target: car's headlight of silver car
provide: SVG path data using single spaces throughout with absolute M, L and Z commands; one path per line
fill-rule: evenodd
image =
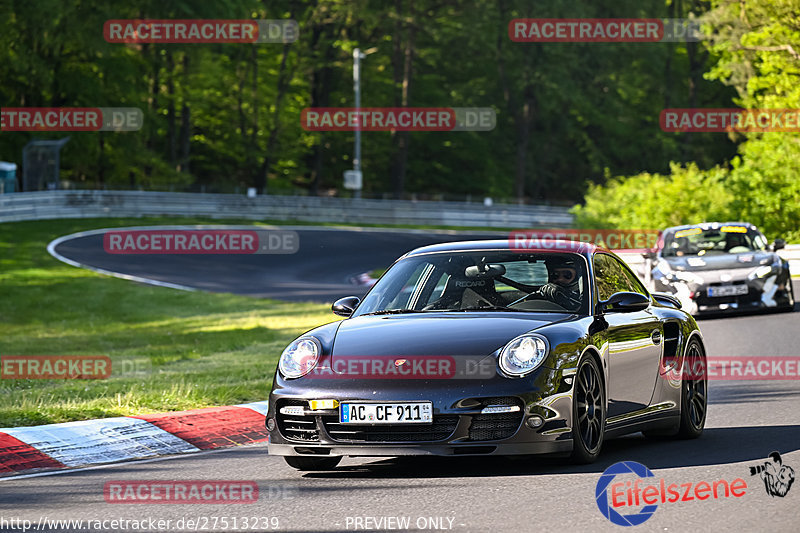
M 652 271 L 653 276 L 657 278 L 663 277 L 668 279 L 671 275 L 672 269 L 667 261 L 662 259 L 657 262 Z
M 533 371 L 543 363 L 549 352 L 549 344 L 546 338 L 540 335 L 532 334 L 527 334 L 516 338 L 509 342 L 502 350 L 499 357 L 499 361 L 500 367 L 506 374 L 518 377 L 523 376 Z
M 773 265 L 764 265 L 757 268 L 752 272 L 748 276 L 749 279 L 755 279 L 768 277 L 770 275 L 779 271 L 780 267 L 776 267 Z
M 313 337 L 302 337 L 292 342 L 281 354 L 279 364 L 279 369 L 282 375 L 287 378 L 298 378 L 307 374 L 313 370 L 319 359 L 321 352 L 321 346 L 318 340 Z

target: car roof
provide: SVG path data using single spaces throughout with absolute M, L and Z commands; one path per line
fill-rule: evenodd
M 466 252 L 480 250 L 505 251 L 512 251 L 524 253 L 544 252 L 555 253 L 576 253 L 582 255 L 591 255 L 596 251 L 604 249 L 592 244 L 567 240 L 537 239 L 534 246 L 529 242 L 523 246 L 514 246 L 515 242 L 508 239 L 498 239 L 488 240 L 455 241 L 425 246 L 413 250 L 404 255 L 404 257 L 433 253 L 458 252 Z
M 663 233 L 670 233 L 681 230 L 686 229 L 699 228 L 703 230 L 712 229 L 718 229 L 723 226 L 742 226 L 756 231 L 759 229 L 754 225 L 747 222 L 733 221 L 728 222 L 707 222 L 696 224 L 691 224 L 669 227 L 663 230 Z

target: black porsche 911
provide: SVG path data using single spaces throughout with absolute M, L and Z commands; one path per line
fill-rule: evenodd
M 361 301 L 353 296 L 336 301 L 332 310 L 347 319 L 315 328 L 296 339 L 282 352 L 271 392 L 266 422 L 270 437 L 269 454 L 285 456 L 287 464 L 301 470 L 332 470 L 344 456 L 473 455 L 563 454 L 582 464 L 597 459 L 605 438 L 644 430 L 647 436 L 699 437 L 705 425 L 707 379 L 682 372 L 687 360 L 704 360 L 705 350 L 696 322 L 668 295 L 650 294 L 634 273 L 615 254 L 595 246 L 561 241 L 540 241 L 542 248 L 514 249 L 505 241 L 469 241 L 416 248 L 396 261 Z
M 652 255 L 652 286 L 654 290 L 670 293 L 680 300 L 683 309 L 692 314 L 772 309 L 790 311 L 794 309 L 794 296 L 788 262 L 775 253 L 786 245 L 780 238 L 770 245 L 762 233 L 752 224 L 737 222 L 725 222 L 671 227 L 663 231 L 656 251 Z

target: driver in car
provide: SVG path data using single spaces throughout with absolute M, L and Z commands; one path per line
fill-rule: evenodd
M 570 258 L 553 258 L 545 262 L 548 272 L 549 282 L 541 286 L 538 290 L 538 295 L 557 304 L 569 310 L 576 310 L 580 307 L 581 297 L 581 290 L 579 281 L 578 268 L 576 261 Z

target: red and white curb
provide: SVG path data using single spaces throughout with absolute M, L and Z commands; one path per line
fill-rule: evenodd
M 195 452 L 269 440 L 265 425 L 267 405 L 265 401 L 236 405 L 148 415 L 122 417 L 15 428 L 0 428 L 0 476 L 34 470 L 70 468 L 129 460 Z

